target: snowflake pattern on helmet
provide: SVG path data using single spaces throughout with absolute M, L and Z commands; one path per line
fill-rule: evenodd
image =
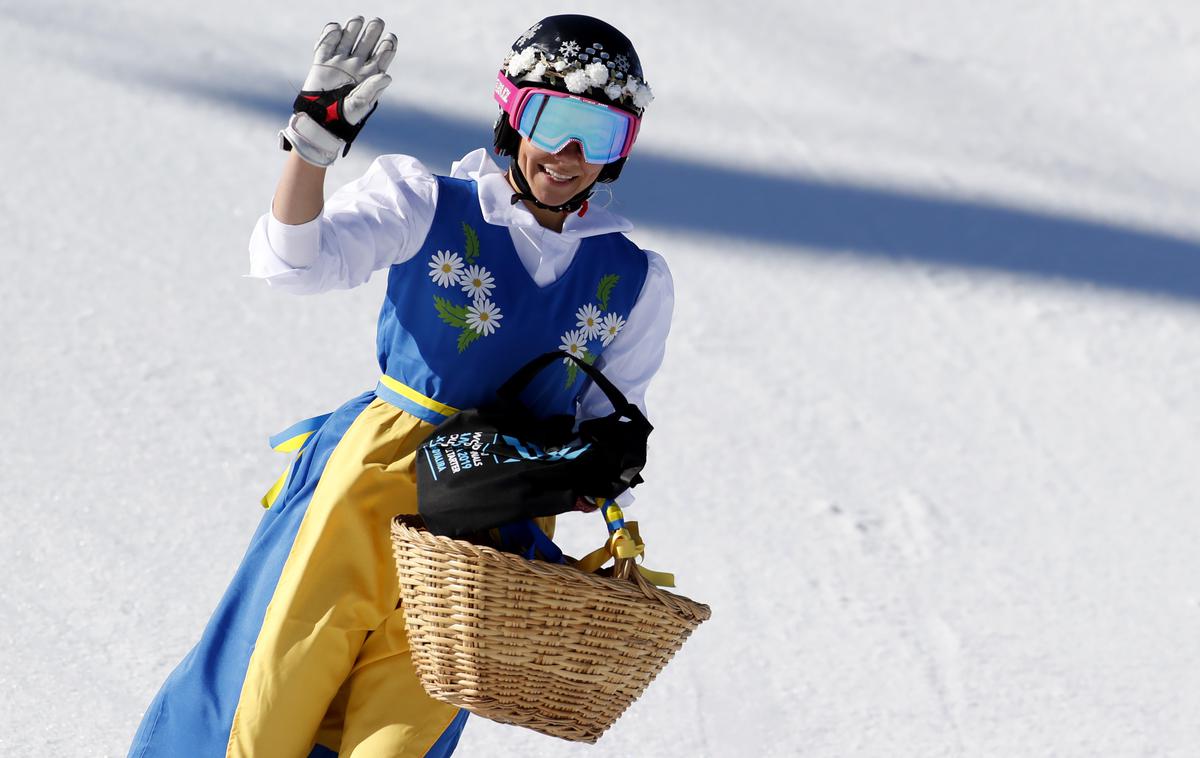
M 632 107 L 640 113 L 653 101 L 653 94 L 649 85 L 628 74 L 633 64 L 627 54 L 612 55 L 599 41 L 582 46 L 577 40 L 555 40 L 559 43 L 557 50 L 549 50 L 541 43 L 525 44 L 531 41 L 530 32 L 537 32 L 537 27 L 532 29 L 519 38 L 502 62 L 502 68 L 513 81 L 536 81 L 561 80 L 566 89 L 573 94 L 586 94 L 590 89 L 596 98 L 604 98 L 613 103 Z
M 542 24 L 539 22 L 536 23 L 523 33 L 516 41 L 515 45 L 519 46 L 523 45 L 531 39 L 541 28 Z

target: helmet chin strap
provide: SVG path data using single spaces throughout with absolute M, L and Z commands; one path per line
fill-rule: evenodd
M 518 165 L 516 160 L 511 160 L 509 168 L 509 175 L 520 191 L 512 194 L 511 203 L 515 205 L 518 201 L 525 200 L 542 209 L 554 212 L 572 213 L 586 206 L 588 200 L 593 193 L 595 182 L 576 195 L 560 205 L 547 205 L 536 198 L 533 194 L 531 186 Z

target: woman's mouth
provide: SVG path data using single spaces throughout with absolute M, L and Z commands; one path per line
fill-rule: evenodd
M 570 183 L 576 179 L 578 175 L 567 174 L 554 170 L 544 165 L 539 166 L 541 172 L 545 174 L 552 183 L 564 185 Z

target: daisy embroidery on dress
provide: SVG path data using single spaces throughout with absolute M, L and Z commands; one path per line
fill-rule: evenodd
M 500 307 L 490 299 L 496 286 L 494 276 L 483 266 L 478 264 L 480 253 L 479 236 L 469 223 L 462 222 L 465 243 L 464 256 L 450 250 L 438 250 L 431 258 L 429 275 L 437 286 L 446 288 L 458 285 L 468 298 L 468 303 L 460 304 L 454 294 L 443 297 L 434 293 L 433 302 L 439 321 L 457 331 L 456 347 L 461 354 L 477 340 L 494 334 L 499 327 L 502 316 Z
M 619 314 L 610 313 L 602 317 L 615 288 L 621 277 L 616 274 L 608 274 L 600 278 L 596 289 L 594 302 L 586 302 L 578 308 L 575 314 L 577 329 L 567 331 L 563 336 L 560 349 L 571 354 L 589 364 L 594 364 L 600 357 L 601 348 L 609 344 L 624 325 L 624 320 Z M 571 387 L 577 382 L 579 366 L 574 362 L 564 357 L 566 380 L 566 387 Z M 588 343 L 593 340 L 599 340 L 602 345 L 588 348 Z
M 499 328 L 502 315 L 499 308 L 489 300 L 481 298 L 475 300 L 472 305 L 468 306 L 465 321 L 468 326 L 483 336 L 488 336 Z
M 470 265 L 461 276 L 460 282 L 462 291 L 466 292 L 472 300 L 489 297 L 494 286 L 494 279 L 485 267 L 475 265 Z
M 601 330 L 600 337 L 604 346 L 608 346 L 615 338 L 623 327 L 625 323 L 624 319 L 617 313 L 608 313 L 604 317 L 601 323 Z
M 452 251 L 439 251 L 433 255 L 429 266 L 431 270 L 429 274 L 435 283 L 442 287 L 449 287 L 459 282 L 463 268 L 462 258 L 456 253 Z
M 560 349 L 570 355 L 583 360 L 587 352 L 586 343 L 586 337 L 583 330 L 570 330 L 562 336 L 561 340 Z M 568 365 L 573 367 L 576 365 L 568 358 L 564 358 L 563 362 Z
M 578 320 L 576 326 L 580 327 L 587 339 L 593 339 L 599 336 L 602 330 L 601 323 L 601 314 L 600 309 L 593 304 L 589 303 L 579 308 L 576 315 Z

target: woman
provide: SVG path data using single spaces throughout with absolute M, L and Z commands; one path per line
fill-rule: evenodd
M 414 453 L 433 427 L 457 409 L 485 405 L 502 382 L 533 356 L 558 348 L 594 362 L 642 410 L 645 388 L 661 362 L 673 304 L 672 279 L 662 258 L 626 240 L 627 220 L 587 204 L 597 182 L 615 181 L 630 151 L 650 92 L 631 42 L 611 25 L 584 15 L 545 18 L 518 38 L 498 74 L 494 96 L 502 108 L 494 132 L 494 150 L 512 160 L 504 171 L 480 148 L 455 163 L 448 177 L 431 175 L 414 157 L 379 156 L 363 176 L 323 200 L 324 170 L 347 151 L 391 79 L 385 74 L 397 44 L 378 19 L 327 25 L 280 145 L 290 152 L 269 213 L 260 219 L 250 240 L 251 275 L 294 294 L 361 285 L 374 270 L 388 269 L 389 284 L 378 325 L 379 384 L 326 416 L 304 422 L 280 437 L 280 448 L 300 446 L 301 455 L 263 503 L 269 507 L 238 571 L 197 645 L 170 676 L 144 716 L 129 755 L 390 756 L 450 755 L 467 713 L 426 696 L 410 663 L 388 531 L 393 515 L 416 512 Z M 541 375 L 523 398 L 538 412 L 594 417 L 612 410 L 567 360 Z

